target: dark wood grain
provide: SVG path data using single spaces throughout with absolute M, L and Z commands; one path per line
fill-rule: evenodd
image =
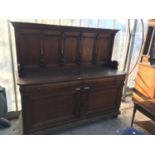
M 105 78 L 110 78 L 117 79 L 115 78 L 124 76 L 124 72 L 115 70 L 108 67 L 97 66 L 89 67 L 85 66 L 86 67 L 56 67 L 40 68 L 42 69 L 38 68 L 25 69 L 24 72 L 24 77 L 20 78 L 18 78 L 18 84 L 21 85 L 32 85 L 48 83 L 63 82 L 72 81 L 92 79 L 99 79 L 104 77 Z
M 18 66 L 24 66 L 21 68 L 25 68 L 31 66 L 36 66 L 41 67 L 49 65 L 55 65 L 55 66 L 59 65 L 61 66 L 66 65 L 93 64 L 109 62 L 111 60 L 111 56 L 113 48 L 113 41 L 117 30 L 88 28 L 76 27 L 59 26 L 51 25 L 36 24 L 28 23 L 24 23 L 12 22 L 15 29 L 16 38 L 17 56 Z
M 17 84 L 19 85 L 20 89 L 22 104 L 23 126 L 23 130 L 24 134 L 29 134 L 38 133 L 45 134 L 45 130 L 52 129 L 54 132 L 63 126 L 70 126 L 72 124 L 86 122 L 102 118 L 117 116 L 119 113 L 119 109 L 121 101 L 122 90 L 125 77 L 125 73 L 117 70 L 118 64 L 112 62 L 111 58 L 113 46 L 113 41 L 117 30 L 99 29 L 50 25 L 12 22 L 15 29 L 15 34 L 17 54 L 18 70 L 19 71 Z
M 79 92 L 75 89 L 80 87 L 80 82 L 72 82 L 70 83 L 55 84 L 45 85 L 41 85 L 26 87 L 22 87 L 21 92 L 21 93 L 25 95 L 23 97 L 23 102 L 22 102 L 24 110 L 23 116 L 24 120 L 24 126 L 25 130 L 29 131 L 30 130 L 36 130 L 40 128 L 43 128 L 49 125 L 55 126 L 57 123 L 61 124 L 65 124 L 66 121 L 71 121 L 76 119 L 78 115 L 79 110 L 79 103 L 77 97 L 79 96 Z M 26 110 L 31 109 L 32 112 L 28 113 Z

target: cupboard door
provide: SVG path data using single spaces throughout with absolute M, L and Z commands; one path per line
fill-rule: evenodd
M 41 86 L 27 87 L 25 90 L 25 94 L 22 98 L 23 108 L 24 131 L 29 132 L 42 129 L 43 128 L 47 128 L 52 127 L 76 120 L 79 114 L 80 94 L 79 87 L 80 89 L 80 83 L 76 82 L 73 82 L 69 83 L 57 84 L 45 85 Z
M 108 80 L 91 81 L 87 81 L 84 88 L 83 87 L 82 104 L 82 110 L 81 108 L 82 115 L 96 115 L 110 112 L 119 110 L 122 88 L 122 86 L 121 85 L 117 83 L 116 79 L 106 79 Z

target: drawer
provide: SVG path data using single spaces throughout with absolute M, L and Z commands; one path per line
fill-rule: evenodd
M 87 88 L 88 87 L 93 88 L 91 87 L 96 88 L 107 87 L 112 86 L 116 86 L 124 83 L 124 77 L 122 76 L 120 77 L 112 77 L 108 78 L 98 79 L 93 80 L 92 78 L 92 80 L 88 80 L 84 82 L 84 86 Z
M 67 92 L 72 92 L 76 90 L 76 88 L 79 88 L 81 84 L 81 82 L 66 82 L 64 83 L 58 83 L 48 84 L 38 85 L 28 86 L 24 86 L 21 90 L 23 93 L 28 94 L 32 94 L 32 93 L 37 95 L 40 94 L 40 95 L 43 94 L 47 94 L 47 95 L 51 93 L 54 94 L 58 94 L 62 92 L 62 93 Z
M 101 79 L 89 80 L 85 81 L 84 84 L 90 86 L 97 86 L 98 87 L 99 86 L 112 85 L 117 83 L 117 79 L 115 78 L 103 78 L 105 79 Z

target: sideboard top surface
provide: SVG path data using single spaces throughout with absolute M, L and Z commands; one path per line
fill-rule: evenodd
M 125 76 L 125 73 L 122 71 L 118 71 L 113 69 L 109 67 L 97 66 L 93 66 L 89 67 L 88 66 L 84 67 L 67 67 L 69 68 L 63 67 L 59 67 L 35 69 L 31 69 L 25 70 L 25 73 L 23 78 L 18 78 L 18 84 L 21 85 L 29 85 L 44 84 L 62 82 L 84 80 L 93 79 L 97 79 L 104 78 L 113 77 L 113 78 L 121 76 Z

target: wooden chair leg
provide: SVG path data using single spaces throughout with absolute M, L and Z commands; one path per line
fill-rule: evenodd
M 132 116 L 131 127 L 133 127 L 134 117 L 135 119 L 136 109 L 137 111 L 136 105 L 134 105 L 133 114 Z

